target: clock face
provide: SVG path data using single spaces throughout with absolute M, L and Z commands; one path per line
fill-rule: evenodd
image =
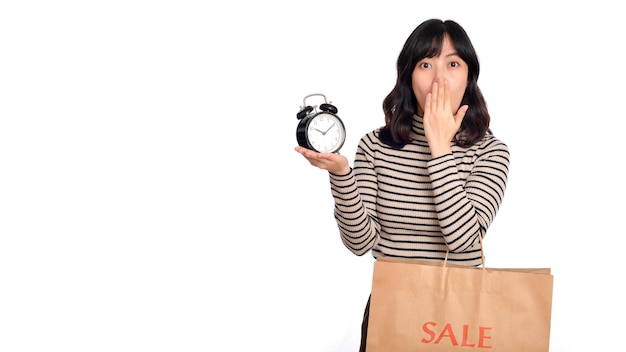
M 341 120 L 336 115 L 325 113 L 321 113 L 312 118 L 312 120 L 307 124 L 306 132 L 308 140 L 311 146 L 320 152 L 336 152 L 341 148 L 345 140 L 345 129 Z

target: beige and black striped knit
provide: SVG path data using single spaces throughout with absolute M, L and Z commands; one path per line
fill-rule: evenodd
M 401 149 L 394 149 L 379 141 L 379 130 L 372 131 L 361 138 L 357 150 L 352 171 L 346 175 L 330 174 L 331 191 L 335 201 L 335 216 L 344 245 L 356 255 L 362 255 L 371 250 L 375 259 L 382 256 L 433 260 L 443 260 L 449 250 L 449 261 L 456 264 L 476 266 L 482 263 L 479 235 L 484 237 L 502 202 L 508 178 L 509 152 L 508 146 L 489 133 L 469 149 L 453 146 L 453 153 L 435 158 L 431 158 L 421 118 L 416 116 L 413 123 L 411 136 L 414 141 Z

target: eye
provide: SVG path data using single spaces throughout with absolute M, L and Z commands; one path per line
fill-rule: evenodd
M 430 68 L 431 66 L 431 64 L 426 62 L 423 62 L 419 64 L 419 67 L 422 68 Z
M 451 62 L 450 65 L 452 67 L 459 67 L 460 65 L 460 63 L 456 62 Z

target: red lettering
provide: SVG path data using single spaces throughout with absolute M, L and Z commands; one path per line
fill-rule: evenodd
M 488 335 L 486 335 L 486 331 L 492 330 L 492 327 L 479 327 L 479 343 L 478 347 L 481 348 L 490 348 L 493 346 L 489 346 L 485 345 L 485 339 L 489 339 L 492 337 Z
M 469 326 L 467 325 L 463 325 L 463 335 L 462 346 L 467 347 L 473 347 L 476 345 L 473 343 L 469 343 L 467 342 Z
M 420 340 L 423 343 L 428 343 L 439 344 L 448 340 L 450 345 L 455 346 L 459 345 L 451 322 L 444 325 L 440 332 L 436 328 L 438 323 L 431 321 L 423 323 L 422 327 L 423 331 L 428 335 Z M 461 345 L 462 347 L 481 348 L 492 348 L 492 346 L 487 344 L 492 337 L 489 333 L 494 327 L 489 327 L 479 326 L 477 330 L 477 335 L 478 343 L 470 342 L 474 339 L 470 339 L 470 325 L 462 325 L 462 338 Z
M 458 344 L 457 342 L 450 323 L 449 323 L 447 324 L 446 324 L 441 333 L 437 339 L 434 343 L 439 344 L 444 337 L 446 337 L 450 338 L 450 340 L 453 346 L 457 346 Z
M 435 322 L 427 322 L 423 324 L 423 329 L 430 337 L 430 339 L 422 338 L 421 342 L 422 341 L 424 343 L 428 343 L 432 342 L 435 336 L 435 332 L 429 329 L 428 330 L 428 326 L 432 325 L 433 327 L 437 325 L 436 324 Z

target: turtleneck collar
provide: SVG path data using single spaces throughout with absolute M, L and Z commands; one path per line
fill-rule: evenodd
M 426 138 L 424 128 L 423 121 L 423 117 L 417 116 L 419 115 L 414 115 L 413 117 L 411 130 L 410 137 L 412 140 L 417 141 L 426 142 Z

